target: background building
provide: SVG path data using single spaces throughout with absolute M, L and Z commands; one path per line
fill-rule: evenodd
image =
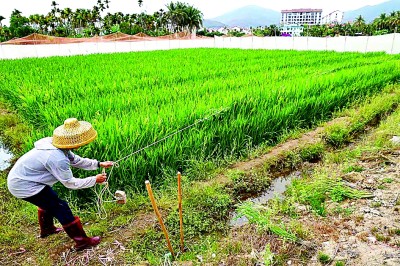
M 337 10 L 328 14 L 322 18 L 322 24 L 340 23 L 342 22 L 344 16 L 344 12 Z
M 281 10 L 281 19 L 280 23 L 281 25 L 281 32 L 284 34 L 289 34 L 293 36 L 300 36 L 303 31 L 305 25 L 317 25 L 321 24 L 322 18 L 322 9 L 293 9 L 289 10 Z

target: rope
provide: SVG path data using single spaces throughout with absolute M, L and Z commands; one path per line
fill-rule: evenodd
M 227 110 L 227 108 L 223 108 L 208 116 L 204 118 L 195 121 L 194 123 L 176 131 L 166 136 L 161 139 L 154 142 L 119 159 L 115 161 L 111 168 L 109 175 L 107 179 L 108 180 L 111 178 L 114 167 L 119 167 L 119 162 L 120 162 L 138 153 L 159 143 L 173 136 L 191 128 L 200 123 L 210 119 L 211 118 L 222 113 Z M 104 206 L 105 202 L 114 202 L 118 199 L 113 195 L 109 189 L 109 184 L 106 180 L 103 184 L 105 186 L 98 193 L 96 189 L 93 189 L 97 197 L 96 205 L 97 209 L 97 213 L 100 219 L 106 219 L 108 216 L 107 212 Z M 104 201 L 103 198 L 107 191 L 114 200 Z M 105 173 L 105 168 L 103 168 L 103 173 Z
M 202 119 L 200 119 L 196 121 L 192 124 L 176 131 L 168 135 L 163 138 L 152 143 L 122 158 L 115 161 L 115 163 L 117 163 L 130 157 L 144 150 L 161 142 L 169 138 L 194 126 L 209 119 L 214 116 L 219 114 L 226 110 L 226 108 L 218 111 Z

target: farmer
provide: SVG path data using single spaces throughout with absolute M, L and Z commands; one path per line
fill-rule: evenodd
M 53 190 L 52 186 L 59 181 L 66 187 L 70 189 L 82 189 L 92 187 L 97 183 L 103 183 L 106 179 L 106 174 L 99 174 L 82 179 L 76 178 L 73 175 L 70 166 L 87 170 L 95 170 L 101 167 L 108 168 L 114 164 L 110 161 L 102 162 L 95 160 L 80 157 L 71 151 L 92 142 L 97 137 L 97 133 L 89 122 L 79 121 L 75 118 L 70 118 L 64 121 L 64 125 L 58 127 L 54 130 L 53 137 L 49 137 L 38 140 L 34 145 L 35 147 L 19 159 L 12 168 L 8 176 L 8 188 L 12 195 L 38 206 L 38 214 L 40 229 L 40 237 L 45 237 L 52 234 L 59 233 L 63 229 L 54 227 L 53 218 L 54 216 L 62 225 L 65 231 L 76 243 L 75 247 L 77 250 L 82 249 L 99 244 L 101 237 L 88 237 L 83 229 L 79 217 L 73 215 L 66 201 L 61 200 Z

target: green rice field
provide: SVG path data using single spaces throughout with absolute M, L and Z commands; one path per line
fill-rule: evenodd
M 245 155 L 251 148 L 264 143 L 274 144 L 282 134 L 294 129 L 311 127 L 319 121 L 329 119 L 333 112 L 369 95 L 377 93 L 387 84 L 400 81 L 400 56 L 381 53 L 353 53 L 249 50 L 231 49 L 188 49 L 179 50 L 31 59 L 0 61 L 0 92 L 2 100 L 9 104 L 32 129 L 31 137 L 25 141 L 24 151 L 29 150 L 35 140 L 45 136 L 51 136 L 54 128 L 62 124 L 66 118 L 73 117 L 91 122 L 100 135 L 95 142 L 76 151 L 79 155 L 105 160 L 117 160 L 171 133 L 218 111 L 222 113 L 121 162 L 120 167 L 113 170 L 116 177 L 110 185 L 117 187 L 144 189 L 144 180 L 149 179 L 156 184 L 162 182 L 163 174 L 174 173 L 180 165 L 187 173 L 198 162 L 221 160 Z

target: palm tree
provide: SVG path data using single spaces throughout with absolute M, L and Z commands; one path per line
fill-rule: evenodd
M 388 24 L 391 30 L 392 31 L 396 31 L 396 30 L 400 25 L 400 11 L 396 11 L 398 12 L 393 12 L 391 13 L 389 18 L 388 19 Z
M 197 9 L 192 6 L 190 6 L 185 9 L 186 16 L 185 17 L 185 24 L 186 24 L 189 31 L 189 32 L 193 34 L 194 32 L 202 26 L 203 20 L 203 15 L 201 11 Z
M 365 26 L 365 19 L 361 16 L 363 15 L 359 15 L 356 19 L 356 22 L 355 20 L 354 25 L 359 33 L 363 33 L 363 30 Z
M 183 28 L 183 27 L 185 23 L 185 18 L 186 14 L 184 11 L 186 4 L 180 2 L 176 2 L 176 3 L 171 2 L 166 6 L 168 10 L 167 15 L 167 16 L 169 23 L 170 29 L 172 32 L 176 32 L 180 29 L 178 28 Z
M 382 13 L 378 18 L 374 19 L 373 23 L 379 30 L 387 28 L 386 27 L 388 22 L 388 18 L 386 14 L 387 13 Z

